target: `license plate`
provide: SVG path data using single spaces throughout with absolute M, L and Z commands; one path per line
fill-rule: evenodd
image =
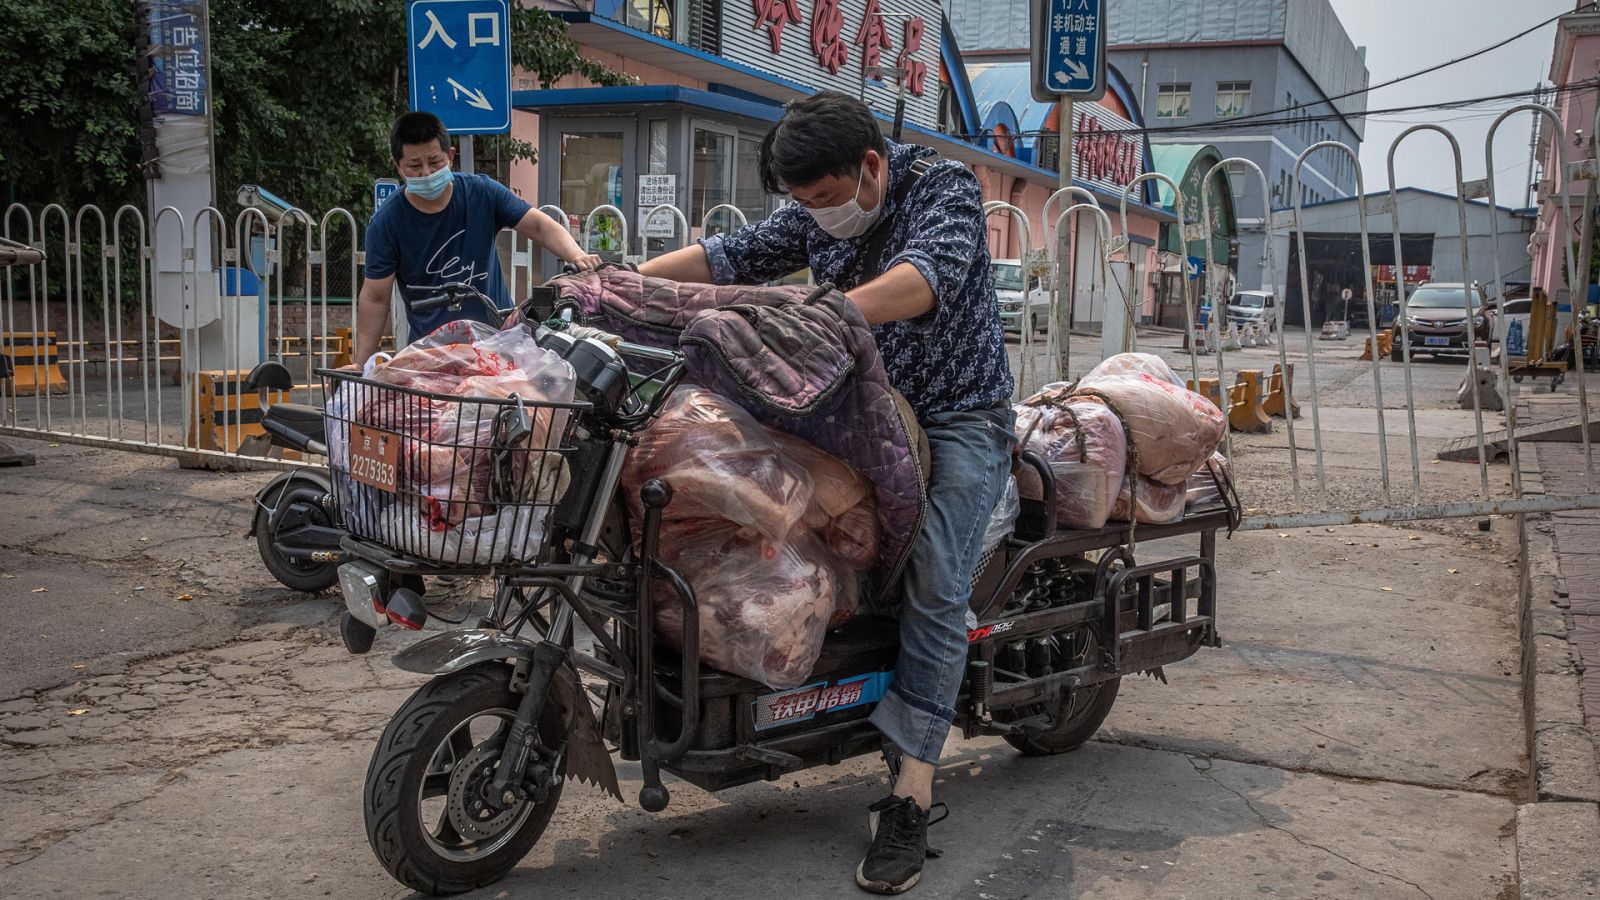
M 352 425 L 349 466 L 350 475 L 356 481 L 390 493 L 396 493 L 397 468 L 399 449 L 399 438 L 392 433 L 359 425 Z
M 1449 346 L 1449 338 L 1443 337 L 1428 336 L 1423 339 L 1426 346 Z

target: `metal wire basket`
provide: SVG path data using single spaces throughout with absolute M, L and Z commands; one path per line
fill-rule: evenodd
M 568 488 L 579 414 L 590 408 L 588 403 L 456 396 L 384 384 L 345 370 L 321 370 L 328 401 L 325 412 L 329 467 L 346 529 L 354 536 L 450 570 L 470 571 L 535 562 L 542 554 L 552 512 Z

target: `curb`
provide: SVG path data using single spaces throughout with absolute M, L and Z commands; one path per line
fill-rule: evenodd
M 1520 896 L 1524 900 L 1558 900 L 1600 895 L 1600 860 L 1593 851 L 1600 843 L 1600 768 L 1596 764 L 1594 735 L 1585 719 L 1582 698 L 1581 667 L 1567 636 L 1571 626 L 1567 585 L 1560 568 L 1550 515 L 1518 516 L 1519 560 L 1518 632 L 1522 651 L 1523 711 L 1528 769 L 1527 793 L 1516 814 L 1516 848 Z M 1543 494 L 1543 472 L 1538 461 L 1538 444 L 1519 443 L 1519 459 L 1525 495 Z

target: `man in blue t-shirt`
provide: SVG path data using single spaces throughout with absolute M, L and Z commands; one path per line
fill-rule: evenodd
M 563 224 L 536 210 L 489 176 L 454 173 L 451 167 L 454 157 L 447 130 L 436 116 L 421 111 L 399 116 L 391 131 L 391 152 L 404 183 L 403 191 L 380 208 L 367 228 L 365 276 L 360 293 L 353 359 L 360 364 L 372 356 L 388 323 L 392 290 L 397 283 L 407 310 L 410 340 L 418 339 L 451 320 L 468 318 L 485 321 L 483 310 L 470 299 L 454 311 L 442 308 L 420 315 L 409 308 L 414 301 L 438 294 L 438 285 L 463 281 L 487 295 L 503 310 L 514 306 L 500 269 L 495 237 L 501 229 L 510 228 L 581 269 L 594 269 L 601 260 L 581 249 Z

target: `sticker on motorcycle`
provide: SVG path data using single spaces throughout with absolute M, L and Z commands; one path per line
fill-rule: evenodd
M 1006 621 L 968 630 L 968 643 L 980 641 L 990 637 L 1008 632 L 1015 625 L 1014 621 Z
M 396 493 L 399 438 L 392 433 L 352 423 L 352 429 L 349 453 L 349 473 L 353 480 L 390 493 Z
M 885 690 L 893 675 L 893 671 L 873 673 L 842 679 L 832 684 L 825 681 L 785 691 L 760 696 L 753 702 L 755 729 L 760 730 L 806 721 L 819 714 L 835 712 L 876 702 L 882 698 Z

